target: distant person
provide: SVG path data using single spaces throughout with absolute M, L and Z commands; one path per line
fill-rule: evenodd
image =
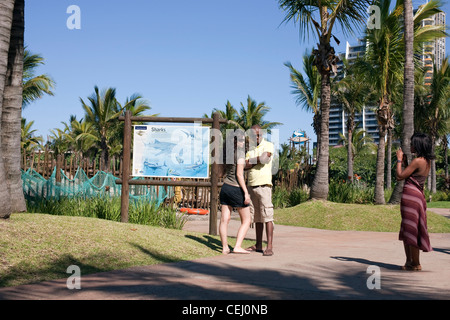
M 417 271 L 422 269 L 420 264 L 419 257 L 420 250 L 427 252 L 432 251 L 427 228 L 427 216 L 426 212 L 427 208 L 424 192 L 424 184 L 430 170 L 431 164 L 431 160 L 435 158 L 432 152 L 432 143 L 430 137 L 422 133 L 415 133 L 411 139 L 411 150 L 416 156 L 409 165 L 405 156 L 401 148 L 397 151 L 397 165 L 396 170 L 397 180 L 405 180 L 400 206 L 402 219 L 399 240 L 403 240 L 406 257 L 406 264 L 400 268 L 403 270 Z
M 236 207 L 241 219 L 241 225 L 237 234 L 236 244 L 233 250 L 233 253 L 249 254 L 250 253 L 241 247 L 244 238 L 251 224 L 250 207 L 250 197 L 246 186 L 244 177 L 245 157 L 245 133 L 241 130 L 237 130 L 234 135 L 228 133 L 223 153 L 224 157 L 224 164 L 220 165 L 221 171 L 221 176 L 225 176 L 219 197 L 221 205 L 221 216 L 219 228 L 219 232 L 223 248 L 222 251 L 224 255 L 230 253 L 230 249 L 228 245 L 228 225 L 231 218 L 231 213 Z
M 261 252 L 265 256 L 271 256 L 274 254 L 273 249 L 274 214 L 272 200 L 272 156 L 274 152 L 274 147 L 272 143 L 263 138 L 263 131 L 259 125 L 252 126 L 251 137 L 256 144 L 255 148 L 248 151 L 246 157 L 246 169 L 248 169 L 248 180 L 247 182 L 251 199 L 251 211 L 256 233 L 256 244 L 246 249 L 249 251 Z M 262 247 L 264 226 L 266 227 L 267 246 L 264 252 Z

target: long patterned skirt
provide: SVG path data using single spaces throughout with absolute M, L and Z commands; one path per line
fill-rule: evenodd
M 427 228 L 427 216 L 426 212 L 427 208 L 422 186 L 413 177 L 409 177 L 405 182 L 401 200 L 401 211 L 402 221 L 399 236 L 399 240 L 403 240 L 405 244 L 416 247 L 425 252 L 433 251 L 432 250 Z

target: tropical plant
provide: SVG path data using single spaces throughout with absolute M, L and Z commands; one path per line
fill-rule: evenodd
M 50 131 L 49 141 L 47 142 L 47 146 L 53 153 L 55 157 L 56 157 L 65 153 L 69 150 L 70 144 L 67 138 L 68 132 L 67 128 L 63 129 L 55 128 L 51 130 Z
M 145 112 L 151 109 L 147 100 L 146 100 L 140 95 L 135 93 L 128 97 L 122 105 L 119 101 L 118 106 L 124 116 L 126 111 L 130 111 L 133 117 L 143 116 Z M 120 121 L 113 121 L 113 125 L 111 131 L 109 143 L 111 156 L 121 156 L 123 151 L 123 144 L 124 122 Z M 159 115 L 159 114 L 146 115 L 146 116 L 155 117 Z M 135 122 L 136 125 L 143 123 L 141 122 Z M 109 169 L 109 163 L 108 166 Z
M 270 111 L 270 107 L 267 106 L 264 102 L 258 103 L 249 96 L 248 95 L 246 107 L 241 101 L 241 106 L 239 114 L 236 122 L 239 128 L 245 131 L 249 130 L 253 125 L 260 125 L 262 129 L 266 130 L 270 133 L 271 129 L 282 124 L 278 122 L 271 122 L 264 120 L 265 115 Z
M 354 155 L 353 132 L 356 128 L 355 118 L 356 114 L 362 112 L 365 106 L 371 100 L 371 87 L 367 81 L 364 74 L 357 69 L 359 64 L 355 63 L 351 67 L 346 59 L 344 62 L 343 73 L 345 74 L 344 78 L 337 82 L 333 91 L 333 95 L 342 106 L 347 118 L 346 124 L 347 132 L 347 158 L 348 180 L 353 183 L 353 165 Z M 361 134 L 364 136 L 365 132 Z
M 93 123 L 82 120 L 78 121 L 73 115 L 70 120 L 70 125 L 65 125 L 68 129 L 68 133 L 66 133 L 66 137 L 73 151 L 77 152 L 81 154 L 81 156 L 88 154 L 89 152 L 95 145 L 99 140 L 98 136 L 95 131 Z
M 321 78 L 316 66 L 313 64 L 314 60 L 314 55 L 306 53 L 303 56 L 303 70 L 306 77 L 304 77 L 302 73 L 293 67 L 290 61 L 284 64 L 290 69 L 291 87 L 293 89 L 290 93 L 296 96 L 296 104 L 305 110 L 314 113 L 312 126 L 317 137 L 317 150 L 320 150 L 320 129 L 321 123 L 319 102 L 321 82 Z
M 239 114 L 237 110 L 233 107 L 229 100 L 225 105 L 225 110 L 221 110 L 217 108 L 213 109 L 210 116 L 205 113 L 202 118 L 213 118 L 214 112 L 218 112 L 221 118 L 227 120 L 227 124 L 221 125 L 221 130 L 224 137 L 225 135 L 227 130 L 231 129 L 235 129 L 239 127 L 238 122 L 237 124 Z
M 404 13 L 403 17 L 404 25 L 404 52 L 405 56 L 404 73 L 403 108 L 402 134 L 401 145 L 409 161 L 411 160 L 410 143 L 410 139 L 414 131 L 414 96 L 415 92 L 414 83 L 415 74 L 414 67 L 414 58 L 423 53 L 423 46 L 439 37 L 448 36 L 445 32 L 445 26 L 437 25 L 431 25 L 423 26 L 422 21 L 438 13 L 443 12 L 439 9 L 442 5 L 439 0 L 433 0 L 421 5 L 413 16 L 412 0 L 404 0 L 403 4 L 404 8 Z M 389 201 L 392 205 L 400 202 L 400 196 L 404 181 L 398 181 Z
M 450 118 L 449 99 L 450 83 L 450 74 L 449 57 L 446 57 L 444 60 L 440 69 L 439 70 L 435 63 L 433 69 L 432 81 L 428 93 L 428 98 L 423 100 L 420 104 L 416 105 L 415 119 L 416 129 L 418 131 L 424 132 L 429 134 L 432 140 L 433 152 L 434 153 L 437 139 L 447 134 L 449 129 L 447 125 L 448 121 Z M 431 160 L 431 192 L 436 194 L 436 164 L 435 160 Z
M 100 93 L 99 88 L 95 86 L 93 94 L 88 98 L 90 105 L 86 104 L 80 97 L 81 104 L 85 112 L 85 121 L 92 123 L 99 141 L 99 148 L 101 151 L 102 162 L 103 166 L 100 170 L 107 171 L 107 165 L 109 162 L 109 151 L 108 142 L 109 134 L 111 134 L 111 128 L 113 125 L 112 121 L 118 118 L 122 111 L 119 107 L 116 97 L 116 88 L 109 88 Z
M 388 131 L 394 129 L 394 121 L 392 107 L 394 103 L 394 94 L 393 90 L 395 83 L 402 83 L 404 70 L 403 66 L 405 57 L 404 27 L 402 22 L 403 18 L 403 2 L 397 2 L 394 10 L 390 10 L 391 0 L 381 0 L 374 2 L 380 7 L 380 29 L 367 29 L 365 37 L 367 44 L 367 48 L 364 60 L 360 67 L 369 78 L 369 80 L 375 87 L 378 102 L 377 117 L 379 125 L 379 142 L 377 156 L 377 170 L 374 200 L 375 204 L 385 204 L 384 191 L 385 149 L 385 138 Z M 446 35 L 442 26 L 422 26 L 422 20 L 436 13 L 438 2 L 434 1 L 419 9 L 414 16 L 414 41 L 413 48 L 416 55 L 416 66 L 419 66 L 418 56 L 421 52 L 422 48 L 424 42 L 434 38 L 438 35 L 442 36 Z
M 321 78 L 320 115 L 321 113 L 320 148 L 316 172 L 311 188 L 311 198 L 314 198 L 326 200 L 328 192 L 329 139 L 329 130 L 328 126 L 330 105 L 331 101 L 331 72 L 337 70 L 337 60 L 334 49 L 331 45 L 331 37 L 338 41 L 333 34 L 335 23 L 339 23 L 344 34 L 350 31 L 356 30 L 364 24 L 368 1 L 364 0 L 346 0 L 324 1 L 298 0 L 279 0 L 279 6 L 287 13 L 283 21 L 287 22 L 292 20 L 299 24 L 300 33 L 307 34 L 311 31 L 315 32 L 319 41 L 317 49 L 313 50 L 314 60 L 314 64 L 317 68 Z
M 43 140 L 42 136 L 36 136 L 34 135 L 37 130 L 33 130 L 31 129 L 34 123 L 34 121 L 27 122 L 26 118 L 22 118 L 21 123 L 21 148 L 22 152 L 26 155 L 38 149 L 43 142 Z
M 34 101 L 43 97 L 44 94 L 50 95 L 54 94 L 51 89 L 54 89 L 55 83 L 49 75 L 44 74 L 36 76 L 35 73 L 35 69 L 40 65 L 44 65 L 44 58 L 38 54 L 32 54 L 29 50 L 25 49 L 24 54 L 23 79 L 23 98 L 22 107 L 24 108 Z

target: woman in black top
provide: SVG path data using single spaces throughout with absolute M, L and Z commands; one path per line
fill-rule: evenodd
M 232 253 L 239 253 L 246 254 L 250 253 L 241 247 L 244 238 L 250 226 L 251 220 L 250 210 L 249 206 L 250 202 L 250 197 L 244 179 L 245 153 L 245 133 L 241 130 L 236 130 L 232 135 L 230 131 L 227 132 L 226 144 L 223 152 L 224 156 L 224 164 L 220 165 L 221 171 L 221 175 L 224 176 L 224 183 L 221 189 L 220 195 L 221 211 L 221 218 L 219 228 L 219 232 L 223 247 L 223 254 L 231 253 L 228 244 L 227 230 L 233 208 L 237 208 L 239 214 L 241 219 L 241 225 L 238 231 L 236 243 Z

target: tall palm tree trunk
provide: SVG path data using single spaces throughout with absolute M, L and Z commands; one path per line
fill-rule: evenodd
M 374 204 L 385 204 L 384 193 L 384 186 L 385 152 L 385 141 L 386 131 L 381 125 L 379 128 L 379 141 L 377 153 L 376 174 L 376 180 L 374 198 Z
M 353 138 L 352 136 L 353 132 L 354 122 L 353 118 L 353 114 L 348 114 L 347 135 L 347 173 L 349 182 L 352 183 L 354 178 L 353 175 L 353 154 L 352 150 L 353 146 L 352 142 Z
M 24 38 L 24 0 L 16 0 L 14 8 L 8 59 L 8 69 L 6 75 L 1 118 L 1 129 L 2 151 L 5 158 L 5 167 L 7 174 L 6 180 L 9 188 L 11 209 L 12 212 L 21 212 L 26 211 L 26 206 L 23 191 L 20 166 L 21 160 L 20 140 L 21 138 L 21 121 L 23 81 Z
M 412 0 L 404 0 L 404 26 L 405 48 L 404 80 L 403 107 L 403 117 L 402 140 L 401 144 L 403 152 L 407 157 L 409 163 L 411 162 L 412 158 L 410 147 L 411 138 L 414 133 L 414 72 L 413 53 L 414 31 L 413 9 Z M 402 190 L 403 190 L 404 180 L 397 182 L 389 201 L 390 204 L 396 204 L 400 203 Z
M 436 160 L 434 159 L 432 160 L 431 161 L 431 170 L 430 168 L 431 176 L 431 190 L 430 190 L 432 194 L 436 193 L 437 190 L 436 185 Z M 432 154 L 435 154 L 435 150 L 436 138 L 434 135 L 431 137 L 432 145 Z
M 3 96 L 8 65 L 8 56 L 12 23 L 14 7 L 14 0 L 0 1 L 0 117 L 3 110 Z M 5 168 L 3 152 L 1 147 L 3 142 L 0 134 L 0 205 L 0 218 L 8 218 L 11 213 L 11 207 L 10 202 L 9 189 L 6 183 L 6 168 Z M 2 127 L 1 120 L 0 122 L 0 133 Z
M 316 135 L 317 135 L 316 154 L 316 161 L 318 160 L 320 152 L 320 148 L 321 142 L 320 144 L 321 136 L 320 131 L 321 126 L 321 122 L 320 109 L 319 112 L 314 115 L 313 123 Z
M 449 178 L 448 161 L 448 142 L 447 135 L 444 135 L 442 141 L 443 141 L 442 145 L 444 149 L 444 159 L 445 177 L 446 183 L 448 183 Z
M 387 143 L 386 168 L 386 189 L 391 189 L 392 185 L 392 129 L 388 129 L 387 134 Z
M 393 128 L 393 121 L 392 112 L 390 108 L 392 104 L 387 94 L 381 99 L 379 108 L 377 111 L 377 117 L 379 128 L 379 139 L 377 155 L 376 172 L 376 179 L 374 196 L 374 200 L 375 204 L 385 204 L 384 193 L 384 186 L 385 164 L 385 150 L 386 142 L 385 140 L 387 131 Z
M 326 73 L 322 73 L 321 88 L 321 101 L 320 105 L 321 115 L 320 143 L 318 159 L 315 176 L 312 184 L 310 197 L 313 199 L 317 199 L 326 200 L 328 196 L 329 186 L 328 180 L 329 166 L 329 116 L 331 97 L 331 93 L 330 74 L 325 72 Z

